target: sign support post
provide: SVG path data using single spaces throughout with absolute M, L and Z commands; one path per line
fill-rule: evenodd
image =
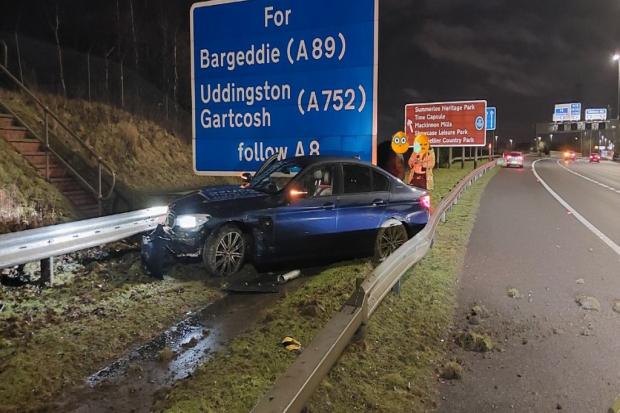
M 475 170 L 478 166 L 478 148 L 476 147 L 474 147 L 474 168 Z

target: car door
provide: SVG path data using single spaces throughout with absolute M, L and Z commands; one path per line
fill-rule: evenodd
M 336 223 L 336 204 L 339 188 L 339 171 L 336 164 L 330 163 L 311 167 L 287 187 L 287 203 L 277 208 L 274 219 L 274 224 L 276 247 L 280 260 L 297 259 L 332 255 L 336 240 L 334 238 L 337 230 Z
M 342 167 L 342 176 L 343 182 L 342 193 L 337 200 L 338 215 L 337 220 L 337 229 L 340 236 L 339 245 L 344 255 L 367 255 L 372 249 L 377 231 L 383 221 L 389 199 L 389 180 L 371 167 L 363 164 L 344 163 Z M 373 177 L 376 183 L 373 189 Z

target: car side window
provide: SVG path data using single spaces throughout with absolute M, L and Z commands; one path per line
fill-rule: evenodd
M 384 192 L 389 191 L 390 184 L 388 178 L 384 175 L 375 170 L 372 171 L 373 181 L 373 191 L 376 192 Z
M 336 175 L 335 174 L 335 169 L 334 165 L 323 165 L 310 169 L 302 178 L 301 186 L 306 193 L 308 198 L 315 197 L 326 197 L 334 195 L 335 191 L 334 187 Z
M 343 167 L 343 194 L 350 194 L 371 192 L 371 168 L 362 165 L 344 164 Z

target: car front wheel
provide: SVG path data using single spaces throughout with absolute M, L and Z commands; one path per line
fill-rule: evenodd
M 381 228 L 378 232 L 375 244 L 375 260 L 380 262 L 384 260 L 397 249 L 405 243 L 408 239 L 407 231 L 403 224 L 399 224 Z
M 247 241 L 245 236 L 241 230 L 235 225 L 225 225 L 212 233 L 207 239 L 204 246 L 202 256 L 204 265 L 209 273 L 214 276 L 223 277 L 232 275 L 238 272 L 242 267 L 244 263 L 247 249 Z

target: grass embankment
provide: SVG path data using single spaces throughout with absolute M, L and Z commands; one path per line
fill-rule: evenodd
M 204 271 L 201 266 L 191 265 L 176 266 L 171 274 L 176 278 L 167 278 L 162 282 L 145 276 L 141 269 L 138 254 L 134 252 L 121 257 L 104 262 L 94 262 L 81 269 L 57 274 L 59 285 L 49 289 L 27 286 L 12 288 L 0 286 L 0 300 L 6 306 L 0 314 L 0 412 L 19 412 L 45 410 L 47 404 L 66 387 L 77 383 L 100 368 L 106 363 L 124 354 L 131 348 L 152 338 L 183 317 L 187 311 L 204 307 L 221 293 L 204 283 Z
M 0 233 L 17 231 L 29 226 L 33 227 L 51 224 L 72 217 L 72 208 L 64 197 L 54 186 L 47 183 L 27 161 L 12 148 L 10 144 L 3 139 L 0 139 Z
M 475 186 L 449 216 L 451 227 L 442 226 L 432 255 L 415 269 L 416 277 L 411 277 L 405 284 L 401 298 L 390 297 L 380 309 L 369 328 L 368 349 L 388 346 L 398 356 L 382 354 L 390 368 L 384 366 L 380 356 L 366 363 L 359 360 L 367 357 L 371 351 L 359 349 L 355 346 L 349 349 L 341 365 L 334 370 L 313 403 L 311 410 L 340 411 L 367 410 L 363 396 L 358 404 L 346 399 L 362 387 L 369 395 L 369 400 L 381 401 L 379 394 L 385 395 L 385 382 L 374 374 L 379 371 L 387 374 L 398 372 L 401 376 L 392 378 L 401 385 L 405 379 L 417 384 L 428 380 L 427 388 L 434 382 L 433 370 L 443 353 L 439 337 L 445 338 L 453 305 L 454 281 L 473 221 L 472 211 L 487 179 L 483 183 Z M 367 276 L 371 267 L 367 261 L 336 265 L 309 280 L 304 287 L 282 300 L 262 323 L 253 330 L 233 340 L 227 349 L 215 355 L 213 359 L 197 370 L 191 378 L 179 383 L 166 395 L 156 408 L 175 412 L 247 412 L 293 361 L 296 356 L 278 345 L 284 336 L 293 336 L 306 346 L 334 312 L 340 308 L 353 292 L 355 278 Z M 443 196 L 463 177 L 473 169 L 469 162 L 466 169 L 441 169 L 436 171 L 434 198 L 436 202 Z M 350 374 L 360 366 L 356 383 L 339 381 L 342 374 Z M 403 391 L 424 397 L 425 387 L 420 386 L 409 392 L 406 387 Z M 329 403 L 325 403 L 327 387 L 334 387 Z M 424 352 L 420 354 L 419 346 L 424 346 Z M 409 364 L 405 373 L 404 363 Z M 425 356 L 418 362 L 416 357 Z M 389 319 L 395 312 L 398 316 Z M 378 327 L 384 321 L 386 326 Z M 360 359 L 351 357 L 361 355 Z
M 106 104 L 78 99 L 64 99 L 58 96 L 42 93 L 37 96 L 53 111 L 58 114 L 59 118 L 95 149 L 98 154 L 113 167 L 118 174 L 117 178 L 131 189 L 146 191 L 161 191 L 204 186 L 222 181 L 217 178 L 196 176 L 193 171 L 192 154 L 192 147 L 188 137 L 183 140 L 153 122 L 136 117 L 125 111 Z M 34 105 L 19 93 L 4 90 L 0 90 L 0 95 L 12 109 L 34 125 L 41 125 L 41 116 Z M 51 129 L 60 133 L 60 129 L 51 122 Z M 71 140 L 66 140 L 67 144 L 77 148 L 76 144 Z
M 492 171 L 468 190 L 449 214 L 447 223 L 439 227 L 433 248 L 428 255 L 405 276 L 400 296 L 389 295 L 370 320 L 364 342 L 360 345 L 349 346 L 311 400 L 309 407 L 311 412 L 354 411 L 419 412 L 432 411 L 436 408 L 437 382 L 443 365 L 450 367 L 451 363 L 446 357 L 456 297 L 456 281 L 464 259 L 466 248 L 475 219 L 481 194 L 496 171 Z

